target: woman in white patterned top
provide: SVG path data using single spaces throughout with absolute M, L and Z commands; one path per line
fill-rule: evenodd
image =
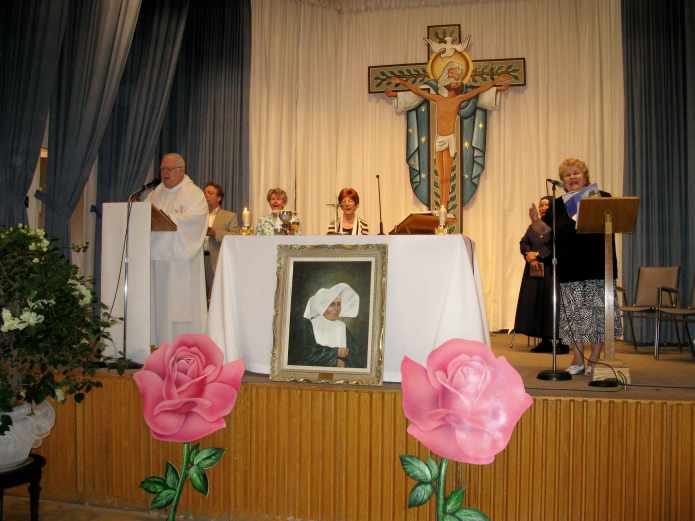
M 352 188 L 346 187 L 341 190 L 338 195 L 338 204 L 342 211 L 341 217 L 338 222 L 332 221 L 329 225 L 328 230 L 328 234 L 350 235 L 369 235 L 369 230 L 367 222 L 357 216 L 357 210 L 359 206 L 359 194 Z
M 266 198 L 271 209 L 271 213 L 259 219 L 256 225 L 256 235 L 274 235 L 276 230 L 282 225 L 278 215 L 286 206 L 288 198 L 286 192 L 280 188 L 271 188 L 268 192 Z

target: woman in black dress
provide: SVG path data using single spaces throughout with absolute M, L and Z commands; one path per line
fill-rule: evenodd
M 539 233 L 530 224 L 520 242 L 520 251 L 526 263 L 523 275 L 516 312 L 514 331 L 532 337 L 542 338 L 541 342 L 530 351 L 535 352 L 552 352 L 552 263 L 552 235 L 547 231 Z M 541 218 L 548 210 L 552 200 L 550 196 L 545 196 L 540 199 L 538 206 L 538 212 Z M 558 345 L 558 352 L 568 352 L 568 347 L 564 345 Z

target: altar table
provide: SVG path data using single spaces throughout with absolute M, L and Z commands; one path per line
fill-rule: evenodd
M 442 236 L 263 236 L 225 236 L 222 243 L 211 298 L 208 320 L 208 334 L 224 350 L 226 362 L 242 357 L 248 371 L 269 374 L 273 342 L 273 325 L 278 245 L 388 244 L 388 256 L 384 332 L 384 381 L 400 382 L 400 363 L 405 355 L 423 364 L 431 350 L 450 338 L 461 338 L 477 340 L 490 344 L 478 269 L 472 241 L 460 235 Z

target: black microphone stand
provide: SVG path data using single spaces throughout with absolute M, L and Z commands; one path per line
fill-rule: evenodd
M 378 235 L 384 235 L 383 227 L 382 212 L 381 196 L 380 187 L 380 175 L 376 173 L 376 177 L 378 186 L 378 192 L 379 214 L 379 230 L 380 230 Z
M 557 334 L 558 330 L 557 325 L 557 311 L 558 307 L 557 288 L 557 264 L 556 241 L 556 183 L 552 183 L 552 273 L 553 295 L 553 322 L 552 357 L 552 369 L 540 371 L 536 377 L 541 380 L 558 381 L 564 381 L 569 380 L 573 377 L 566 371 L 557 369 L 557 347 L 558 341 Z

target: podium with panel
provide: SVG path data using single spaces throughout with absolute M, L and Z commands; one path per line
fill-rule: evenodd
M 615 319 L 615 286 L 613 268 L 613 236 L 617 233 L 629 233 L 634 230 L 638 213 L 640 197 L 588 197 L 582 199 L 577 220 L 577 233 L 585 233 L 604 234 L 605 239 L 604 306 L 605 311 L 604 324 L 604 349 L 606 361 L 610 363 L 612 368 L 597 365 L 594 370 L 594 381 L 606 380 L 614 378 L 614 370 L 621 371 L 626 381 L 630 381 L 629 370 L 615 359 L 614 323 Z
M 176 224 L 163 212 L 147 202 L 133 203 L 104 203 L 102 213 L 101 299 L 103 304 L 112 310 L 112 316 L 121 319 L 109 329 L 112 343 L 105 351 L 105 355 L 115 357 L 123 355 L 125 349 L 125 357 L 140 363 L 149 355 L 151 302 L 150 239 L 151 232 L 165 232 L 176 231 Z

